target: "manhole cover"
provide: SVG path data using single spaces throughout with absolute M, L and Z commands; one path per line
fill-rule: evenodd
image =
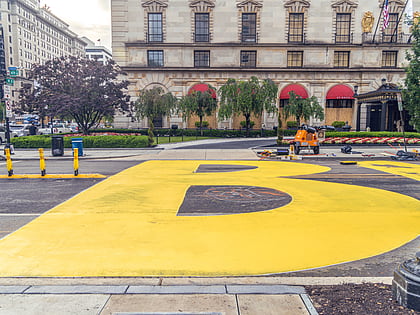
M 212 186 L 196 185 L 189 188 L 182 204 L 177 214 L 183 216 L 206 215 L 213 215 L 232 214 L 247 213 L 265 211 L 278 208 L 287 205 L 292 201 L 292 197 L 286 193 L 281 191 L 269 188 L 253 186 Z

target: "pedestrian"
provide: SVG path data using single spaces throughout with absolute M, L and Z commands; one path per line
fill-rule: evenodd
M 32 135 L 36 135 L 37 133 L 37 128 L 33 122 L 29 128 L 29 134 Z

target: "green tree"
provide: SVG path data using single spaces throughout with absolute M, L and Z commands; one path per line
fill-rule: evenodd
M 237 81 L 234 79 L 230 79 L 219 89 L 220 99 L 219 119 L 224 119 L 232 117 L 232 115 L 242 115 L 245 117 L 247 134 L 249 137 L 250 122 L 251 115 L 255 115 L 257 117 L 261 116 L 264 110 L 268 113 L 274 113 L 277 111 L 276 100 L 277 100 L 278 88 L 272 80 L 266 79 L 261 81 L 254 76 L 246 81 Z
M 312 117 L 323 120 L 324 118 L 324 109 L 319 103 L 316 97 L 313 96 L 309 98 L 305 99 L 291 91 L 289 94 L 290 96 L 288 103 L 284 106 L 283 111 L 285 118 L 292 116 L 296 119 L 299 127 L 302 120 L 308 120 Z
M 170 115 L 172 111 L 176 109 L 177 103 L 177 99 L 169 92 L 164 94 L 164 90 L 160 87 L 154 87 L 150 89 L 144 89 L 140 91 L 140 95 L 138 99 L 134 105 L 136 113 L 137 118 L 147 118 L 149 123 L 148 134 L 148 138 L 149 146 L 152 146 L 154 143 L 154 125 L 153 121 L 157 118 L 162 116 L 166 116 Z
M 201 137 L 203 134 L 202 128 L 203 126 L 203 120 L 204 116 L 208 116 L 212 115 L 217 108 L 217 100 L 213 97 L 215 89 L 210 85 L 208 85 L 208 90 L 203 92 L 199 91 L 193 91 L 189 94 L 181 98 L 179 102 L 179 109 L 183 115 L 184 119 L 191 117 L 193 115 L 199 116 L 199 125 Z
M 410 116 L 410 122 L 415 129 L 419 130 L 420 126 L 420 23 L 414 23 L 412 30 L 412 50 L 407 52 L 406 57 L 410 64 L 405 68 L 406 72 L 405 87 L 402 92 L 404 101 L 403 105 L 405 109 L 409 112 Z
M 94 60 L 71 56 L 67 56 L 48 60 L 43 65 L 34 64 L 31 69 L 29 79 L 35 82 L 34 86 L 26 85 L 20 91 L 20 104 L 21 110 L 31 113 L 36 112 L 42 118 L 47 115 L 51 117 L 68 117 L 76 121 L 84 134 L 88 134 L 90 129 L 95 126 L 105 117 L 114 115 L 116 110 L 127 111 L 129 104 L 129 97 L 124 91 L 128 88 L 129 81 L 119 80 L 119 76 L 124 74 L 114 60 L 109 60 L 105 65 Z

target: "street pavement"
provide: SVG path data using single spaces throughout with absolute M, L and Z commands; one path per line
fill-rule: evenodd
M 389 275 L 383 276 L 371 276 L 367 273 L 349 277 L 340 271 L 329 273 L 317 273 L 316 270 L 301 274 L 293 273 L 268 276 L 248 277 L 68 277 L 0 277 L 0 314 L 156 314 L 167 314 L 214 315 L 219 314 L 246 315 L 295 314 L 317 314 L 303 287 L 305 285 L 322 285 L 348 283 L 364 283 L 369 282 L 390 284 L 392 279 Z M 275 142 L 274 137 L 272 141 L 267 139 L 245 143 L 237 139 L 205 140 L 189 143 L 159 145 L 152 149 L 85 149 L 85 156 L 80 158 L 82 164 L 84 160 L 146 161 L 151 160 L 217 160 L 256 161 L 260 159 L 256 153 L 270 147 L 261 147 Z M 398 150 L 388 146 L 374 147 L 354 147 L 355 151 L 363 151 L 365 155 L 359 154 L 342 154 L 339 147 L 321 147 L 321 155 L 303 154 L 303 159 L 297 163 L 315 161 L 323 165 L 329 161 L 354 160 L 361 162 L 381 160 L 390 161 L 390 155 Z M 38 160 L 37 150 L 16 149 L 12 161 Z M 63 157 L 54 157 L 46 153 L 47 161 L 72 160 L 71 150 L 66 150 Z M 420 239 L 408 245 L 408 252 L 414 252 L 420 248 Z M 381 264 L 375 261 L 371 264 L 381 269 Z M 218 149 L 216 144 L 223 144 L 225 149 Z M 5 168 L 4 163 L 0 162 L 0 168 Z M 8 183 L 0 181 L 0 187 Z M 411 194 L 416 198 L 416 190 Z M 203 145 L 213 148 L 207 150 Z M 316 181 L 320 178 L 310 178 Z M 15 264 L 19 264 L 18 257 Z M 240 147 L 237 142 L 242 142 Z

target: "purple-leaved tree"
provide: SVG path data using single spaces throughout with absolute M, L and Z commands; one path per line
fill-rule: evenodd
M 97 61 L 78 57 L 69 56 L 52 59 L 41 65 L 33 65 L 28 79 L 33 80 L 34 84 L 25 86 L 20 92 L 20 106 L 22 110 L 31 113 L 36 112 L 42 117 L 48 116 L 53 117 L 63 117 L 74 119 L 83 133 L 88 134 L 91 128 L 95 127 L 104 117 L 109 118 L 114 116 L 117 110 L 124 112 L 129 110 L 129 97 L 126 93 L 129 82 L 119 78 L 124 74 L 113 60 L 109 60 L 105 65 Z

